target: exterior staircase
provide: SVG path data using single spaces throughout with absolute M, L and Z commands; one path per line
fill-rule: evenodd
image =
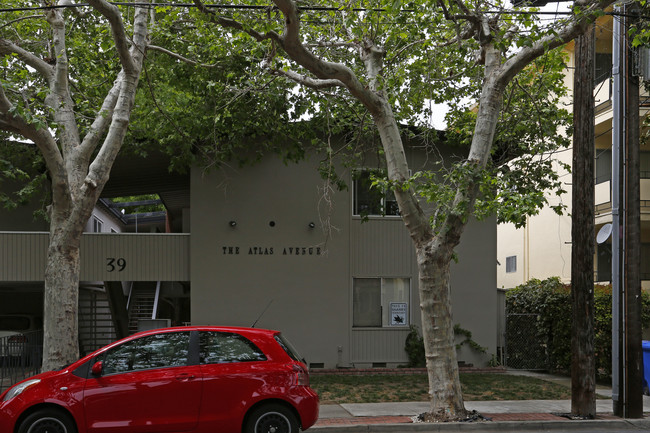
M 81 355 L 87 354 L 114 341 L 118 338 L 115 328 L 114 318 L 112 314 L 107 292 L 101 288 L 85 289 L 80 290 L 79 299 L 79 345 Z M 160 289 L 160 282 L 133 282 L 131 289 L 127 306 L 128 312 L 128 334 L 137 333 L 140 320 L 155 319 L 157 315 L 157 308 Z
M 116 339 L 112 317 L 106 293 L 102 290 L 88 289 L 81 289 L 79 295 L 79 317 L 78 315 L 80 355 L 84 355 L 108 344 Z
M 134 333 L 138 331 L 138 325 L 140 320 L 151 319 L 155 319 L 157 315 L 158 298 L 160 291 L 160 282 L 133 282 L 127 307 L 129 315 L 129 333 Z

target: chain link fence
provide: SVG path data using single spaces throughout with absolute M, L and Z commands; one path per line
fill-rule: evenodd
M 505 363 L 506 367 L 514 369 L 531 370 L 543 370 L 547 369 L 548 363 L 548 355 L 547 346 L 545 340 L 539 335 L 537 323 L 540 319 L 539 314 L 506 314 L 505 347 Z

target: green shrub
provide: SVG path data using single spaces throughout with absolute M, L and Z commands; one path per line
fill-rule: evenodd
M 420 336 L 415 326 L 411 325 L 409 334 L 407 336 L 405 343 L 405 350 L 409 360 L 408 367 L 413 368 L 426 366 L 425 352 L 424 347 L 423 337 Z
M 413 368 L 426 366 L 426 361 L 423 337 L 419 333 L 416 327 L 411 324 L 409 333 L 407 336 L 405 343 L 405 350 L 409 360 L 408 367 Z M 481 346 L 472 339 L 472 333 L 457 324 L 454 327 L 454 334 L 461 337 L 462 339 L 456 346 L 457 349 L 466 344 L 474 350 L 480 353 L 486 353 L 487 349 Z
M 517 314 L 537 314 L 537 320 L 525 324 L 512 322 L 507 325 L 508 339 L 527 336 L 534 336 L 541 344 L 526 348 L 526 353 L 518 353 L 517 349 L 511 350 L 512 345 L 508 344 L 508 358 L 530 358 L 521 360 L 522 362 L 531 361 L 534 366 L 524 364 L 524 368 L 541 368 L 551 371 L 570 372 L 571 358 L 572 302 L 570 285 L 562 284 L 557 276 L 542 281 L 535 279 L 506 292 L 506 309 L 509 319 Z M 611 376 L 611 320 L 612 290 L 611 286 L 595 286 L 594 295 L 594 345 L 596 369 L 599 376 Z M 642 292 L 642 325 L 644 329 L 650 325 L 650 294 Z

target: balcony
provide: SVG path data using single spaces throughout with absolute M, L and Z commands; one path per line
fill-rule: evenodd
M 186 233 L 181 234 L 119 233 L 86 233 L 82 236 L 81 249 L 81 271 L 80 280 L 86 281 L 190 281 L 189 256 L 190 235 Z M 0 232 L 0 281 L 43 281 L 46 261 L 49 234 L 45 232 Z

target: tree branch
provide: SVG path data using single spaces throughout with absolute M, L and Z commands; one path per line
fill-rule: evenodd
M 272 31 L 265 33 L 258 32 L 253 29 L 245 27 L 243 24 L 235 20 L 230 19 L 218 16 L 211 10 L 204 5 L 201 0 L 193 0 L 198 9 L 207 16 L 208 16 L 211 22 L 225 28 L 235 29 L 248 34 L 259 42 L 267 40 L 272 40 L 281 45 L 283 44 L 283 40 L 277 33 Z
M 50 133 L 46 128 L 40 128 L 27 121 L 22 117 L 11 112 L 13 105 L 6 96 L 3 85 L 0 82 L 0 126 L 3 130 L 21 135 L 26 138 L 33 141 L 41 151 L 43 155 L 49 170 L 53 173 L 58 173 L 63 165 L 63 159 L 58 149 L 56 142 Z
M 82 158 L 89 158 L 100 135 L 106 127 L 106 123 L 110 118 L 110 124 L 107 134 L 97 155 L 89 167 L 88 172 L 81 187 L 82 207 L 89 205 L 92 207 L 108 178 L 110 170 L 124 140 L 135 98 L 136 90 L 144 59 L 148 38 L 147 28 L 148 12 L 147 8 L 141 7 L 136 7 L 133 28 L 133 44 L 128 54 L 130 60 L 129 67 L 124 67 L 117 77 L 113 87 L 105 99 L 102 109 L 93 124 L 94 132 L 87 135 L 82 144 Z M 101 119 L 110 112 L 111 106 L 114 106 L 111 117 L 106 116 L 106 121 Z M 126 40 L 124 33 L 122 38 Z
M 26 16 L 15 19 L 7 22 L 1 25 L 0 24 L 0 29 L 11 25 L 17 22 L 30 19 L 38 19 L 42 18 L 42 15 L 28 15 L 30 16 Z
M 16 44 L 8 40 L 0 38 L 0 54 L 7 55 L 16 54 L 20 60 L 37 71 L 49 83 L 51 83 L 54 77 L 54 68 L 49 64 L 29 51 L 25 50 Z
M 88 132 L 84 138 L 81 145 L 81 151 L 87 155 L 89 155 L 92 151 L 98 145 L 99 141 L 112 121 L 114 110 L 116 104 L 120 93 L 121 83 L 123 79 L 123 72 L 119 73 L 112 87 L 105 98 L 99 111 Z
M 52 29 L 55 62 L 54 69 L 54 80 L 50 82 L 50 93 L 45 99 L 46 105 L 52 109 L 54 113 L 54 119 L 59 127 L 57 133 L 64 137 L 61 141 L 64 155 L 66 154 L 66 147 L 70 148 L 78 146 L 80 142 L 78 127 L 73 109 L 74 105 L 69 90 L 69 72 L 66 42 L 65 23 L 61 11 L 54 9 L 46 11 L 46 18 Z
M 208 68 L 214 68 L 222 66 L 218 64 L 204 64 L 187 58 L 181 55 L 156 45 L 148 45 L 147 50 L 159 52 L 165 54 L 182 62 L 197 66 Z
M 358 48 L 358 44 L 353 42 L 332 42 L 320 41 L 316 43 L 309 43 L 305 44 L 305 47 L 310 48 Z
M 300 23 L 298 15 L 298 10 L 294 2 L 290 0 L 273 0 L 285 17 L 285 30 L 282 38 L 284 42 L 283 49 L 295 62 L 314 74 L 317 78 L 327 80 L 334 79 L 339 81 L 374 115 L 380 114 L 382 103 L 378 95 L 367 89 L 350 68 L 342 64 L 325 61 L 317 57 L 303 45 L 300 36 Z
M 123 69 L 128 73 L 133 73 L 135 67 L 132 56 L 131 56 L 124 26 L 120 13 L 117 6 L 111 4 L 104 0 L 88 0 L 88 3 L 98 11 L 109 21 L 111 28 L 116 49 Z
M 598 0 L 589 2 L 589 6 L 580 12 L 581 16 L 575 16 L 575 22 L 571 25 L 567 26 L 557 33 L 549 35 L 541 39 L 531 46 L 524 48 L 504 63 L 500 76 L 500 80 L 507 82 L 518 73 L 529 63 L 536 58 L 540 56 L 545 52 L 566 44 L 584 31 L 588 25 L 594 21 L 600 13 L 615 2 L 612 0 Z
M 268 67 L 269 70 L 272 74 L 285 77 L 299 84 L 315 90 L 321 90 L 336 87 L 346 87 L 341 81 L 334 79 L 314 79 L 308 76 L 302 75 L 290 70 L 287 71 Z

